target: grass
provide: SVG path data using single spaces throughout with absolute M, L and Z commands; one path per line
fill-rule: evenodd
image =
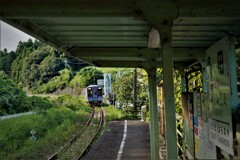
M 15 118 L 0 121 L 0 158 L 5 160 L 9 159 L 46 159 L 54 153 L 70 139 L 76 132 L 80 130 L 87 120 L 91 113 L 92 109 L 84 102 L 83 98 L 68 96 L 67 94 L 66 96 L 56 97 L 51 97 L 52 108 L 45 110 L 39 110 L 37 114 L 31 115 L 27 115 Z M 118 110 L 112 106 L 108 106 L 104 108 L 106 114 L 105 117 L 106 121 L 116 120 L 125 118 L 122 110 Z M 31 129 L 35 131 L 36 140 L 32 139 Z
M 104 110 L 106 114 L 105 116 L 105 120 L 108 122 L 109 121 L 116 120 L 120 120 L 125 118 L 124 112 L 121 110 L 117 109 L 113 106 L 109 105 L 111 106 L 104 107 Z
M 86 105 L 82 100 L 76 97 L 65 96 L 52 100 L 56 107 L 46 110 L 41 110 L 36 114 L 32 115 L 28 115 L 16 118 L 4 120 L 0 121 L 0 159 L 46 159 L 50 155 L 54 153 L 62 145 L 75 133 L 84 125 L 88 118 L 91 113 L 91 108 Z M 30 131 L 33 129 L 36 133 L 35 134 L 36 140 L 32 140 Z

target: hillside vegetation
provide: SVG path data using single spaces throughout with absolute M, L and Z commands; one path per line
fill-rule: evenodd
M 7 52 L 7 50 L 0 51 L 0 71 L 2 71 L 12 79 L 15 83 L 24 88 L 32 92 L 39 93 L 50 93 L 54 91 L 59 88 L 60 89 L 65 88 L 70 81 L 75 75 L 74 73 L 79 71 L 82 68 L 86 66 L 86 64 L 79 60 L 75 58 L 69 56 L 59 51 L 55 50 L 55 49 L 36 40 L 34 42 L 30 39 L 26 42 L 22 42 L 20 41 L 17 47 L 16 51 Z M 48 87 L 53 84 L 59 84 L 53 87 Z M 63 82 L 60 85 L 59 82 Z
M 9 79 L 7 75 L 6 75 L 2 72 L 0 72 L 0 116 L 6 115 L 9 114 L 13 114 L 17 113 L 26 112 L 32 110 L 46 109 L 51 107 L 52 105 L 49 101 L 48 99 L 34 96 L 30 97 L 27 97 L 26 93 L 18 86 L 11 80 Z

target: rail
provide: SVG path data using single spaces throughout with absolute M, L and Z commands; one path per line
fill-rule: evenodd
M 90 146 L 97 135 L 97 134 L 103 125 L 104 119 L 104 114 L 102 109 L 100 109 L 100 117 L 99 124 L 94 134 L 91 138 L 88 143 L 85 147 L 81 154 L 79 154 L 79 157 L 78 155 L 77 160 L 79 160 L 89 147 Z
M 65 159 L 80 159 L 89 147 L 92 142 L 96 136 L 102 125 L 104 120 L 103 110 L 101 109 L 97 109 L 99 110 L 96 114 L 96 109 L 94 109 L 92 114 L 82 129 L 76 134 L 63 146 L 56 152 L 48 158 L 48 160 Z M 94 118 L 96 118 L 97 117 L 98 121 L 97 125 L 94 121 Z M 85 136 L 89 136 L 90 134 L 91 136 L 90 138 L 86 138 Z M 87 139 L 87 142 L 83 141 Z M 86 133 L 89 132 L 89 129 L 91 133 Z

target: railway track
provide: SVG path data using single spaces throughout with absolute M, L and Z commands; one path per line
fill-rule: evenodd
M 89 147 L 91 143 L 92 143 L 98 132 L 101 128 L 103 124 L 104 120 L 104 114 L 102 108 L 94 108 L 92 115 L 89 118 L 87 122 L 82 129 L 69 140 L 65 145 L 60 147 L 60 149 L 48 158 L 48 160 L 65 159 L 73 159 L 77 160 L 81 158 L 82 158 L 82 156 L 86 151 Z

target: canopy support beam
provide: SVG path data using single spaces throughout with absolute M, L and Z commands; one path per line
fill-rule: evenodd
M 155 65 L 151 68 L 147 69 L 148 74 L 149 98 L 150 106 L 149 104 L 150 116 L 150 137 L 151 155 L 151 159 L 154 160 L 159 160 L 159 127 L 158 123 L 159 121 L 158 117 L 159 117 L 158 113 L 157 98 L 157 94 L 156 75 L 156 62 L 155 60 Z

